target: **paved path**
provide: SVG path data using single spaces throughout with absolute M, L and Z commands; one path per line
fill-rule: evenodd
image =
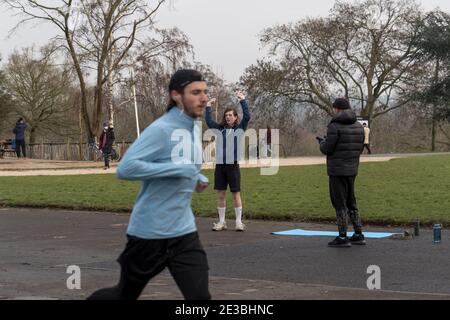
M 209 230 L 214 220 L 201 218 L 197 220 L 201 239 L 207 252 L 210 266 L 210 289 L 214 299 L 450 299 L 450 235 L 446 229 L 443 233 L 443 243 L 434 246 L 431 241 L 431 230 L 421 230 L 421 235 L 412 240 L 369 240 L 367 246 L 343 249 L 329 248 L 325 244 L 331 239 L 326 237 L 293 237 L 273 236 L 269 232 L 297 228 L 335 230 L 335 226 L 286 222 L 248 221 L 249 231 L 238 233 L 232 230 L 217 233 Z M 124 247 L 128 215 L 123 214 L 34 209 L 0 208 L 0 299 L 83 299 L 97 288 L 112 286 L 117 282 L 119 268 L 115 260 Z M 142 299 L 182 299 L 181 295 L 168 273 L 164 272 L 151 281 L 142 295 Z M 68 265 L 77 265 L 81 268 L 82 290 L 68 290 L 66 286 Z M 371 291 L 366 288 L 366 281 L 369 276 L 366 272 L 369 265 L 378 265 L 381 269 L 381 291 Z M 365 226 L 372 231 L 388 229 Z M 401 232 L 396 228 L 388 231 Z

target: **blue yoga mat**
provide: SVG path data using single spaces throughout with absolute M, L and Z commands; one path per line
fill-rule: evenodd
M 331 236 L 335 237 L 338 236 L 338 232 L 334 231 L 322 231 L 308 230 L 298 229 L 295 229 L 291 230 L 275 232 L 270 233 L 276 235 L 299 236 Z M 366 238 L 384 238 L 392 236 L 394 233 L 372 232 L 364 232 L 365 239 Z M 347 234 L 349 237 L 353 235 L 353 232 L 348 232 Z

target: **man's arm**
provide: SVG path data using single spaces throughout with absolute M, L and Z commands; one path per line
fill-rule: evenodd
M 212 103 L 213 103 L 217 100 L 214 98 L 207 102 L 205 116 L 205 120 L 208 127 L 212 129 L 216 129 L 220 130 L 221 128 L 219 124 L 215 121 L 213 120 L 212 115 Z
M 326 139 L 322 140 L 320 143 L 320 149 L 323 154 L 327 155 L 331 155 L 335 150 L 338 139 L 339 138 L 337 129 L 333 123 L 331 124 L 330 124 L 327 131 L 327 135 Z
M 247 101 L 245 100 L 245 96 L 242 92 L 238 90 L 236 93 L 237 98 L 238 98 L 242 108 L 243 114 L 243 118 L 241 122 L 238 126 L 238 127 L 243 129 L 245 131 L 251 118 L 251 116 L 248 105 Z
M 239 126 L 241 128 L 245 131 L 251 118 L 251 113 L 250 115 L 248 104 L 246 100 L 241 100 L 240 103 L 242 108 L 243 114 L 243 118 Z
M 130 147 L 119 164 L 116 174 L 119 179 L 130 180 L 147 180 L 155 178 L 192 178 L 199 174 L 199 171 L 194 164 L 177 164 L 172 161 L 166 162 L 157 162 L 164 150 L 166 145 L 170 140 L 166 133 L 161 128 L 153 127 L 148 127 L 143 133 Z

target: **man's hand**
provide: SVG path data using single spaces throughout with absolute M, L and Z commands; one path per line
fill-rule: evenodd
M 245 96 L 240 90 L 236 90 L 236 96 L 239 100 L 240 101 L 245 100 Z
M 197 184 L 195 191 L 199 193 L 203 192 L 208 186 L 209 184 L 208 182 L 204 182 L 198 181 Z
M 215 103 L 217 99 L 215 98 L 213 98 L 209 100 L 206 105 L 207 107 L 211 107 L 213 103 Z

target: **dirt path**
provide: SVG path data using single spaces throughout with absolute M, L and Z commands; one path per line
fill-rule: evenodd
M 108 170 L 103 170 L 103 162 L 77 161 L 56 161 L 32 159 L 20 159 L 10 158 L 8 159 L 0 159 L 0 176 L 28 176 L 51 175 L 68 175 L 91 174 L 102 174 L 115 172 L 116 163 L 111 165 L 112 168 Z

